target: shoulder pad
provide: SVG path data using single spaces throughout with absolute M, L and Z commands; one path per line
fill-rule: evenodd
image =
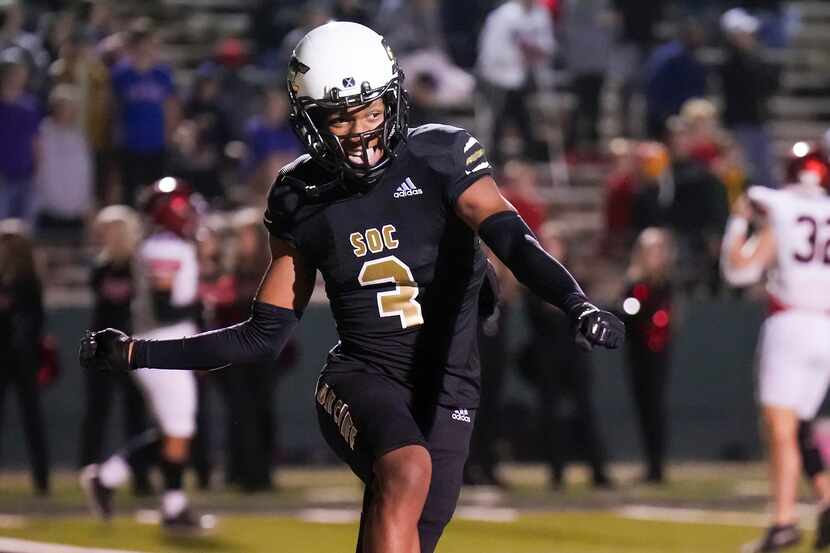
M 471 184 L 483 176 L 493 172 L 482 145 L 471 133 L 464 129 L 446 125 L 430 124 L 418 127 L 412 130 L 407 141 L 409 152 L 428 166 L 443 179 L 446 198 L 450 203 L 455 202 L 460 194 Z
M 298 212 L 308 203 L 314 203 L 313 199 L 309 197 L 309 187 L 317 186 L 331 178 L 313 161 L 310 155 L 306 154 L 299 157 L 281 169 L 268 192 L 268 203 L 263 220 L 268 231 L 274 236 L 288 240 L 293 240 L 293 229 L 296 222 Z
M 747 192 L 747 196 L 750 201 L 755 207 L 764 212 L 768 212 L 781 198 L 781 192 L 777 190 L 766 187 L 756 185 L 749 188 Z
M 419 148 L 423 146 L 431 147 L 437 151 L 443 148 L 449 147 L 462 134 L 470 134 L 462 128 L 441 124 L 425 124 L 409 130 L 407 141 L 410 147 Z

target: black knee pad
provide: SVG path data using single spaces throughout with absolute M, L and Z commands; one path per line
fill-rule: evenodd
M 809 478 L 812 478 L 824 471 L 824 463 L 820 453 L 814 443 L 812 433 L 812 421 L 800 421 L 798 431 L 798 441 L 802 462 L 803 469 Z

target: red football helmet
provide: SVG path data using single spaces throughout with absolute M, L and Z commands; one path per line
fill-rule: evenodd
M 199 196 L 195 194 L 189 184 L 179 179 L 167 176 L 158 180 L 144 190 L 139 201 L 142 210 L 154 224 L 185 238 L 193 238 L 198 225 L 198 220 L 201 209 Z
M 821 186 L 830 191 L 830 162 L 820 149 L 806 142 L 798 142 L 790 149 L 790 155 L 787 165 L 787 179 L 789 183 L 800 183 L 805 184 L 809 183 Z

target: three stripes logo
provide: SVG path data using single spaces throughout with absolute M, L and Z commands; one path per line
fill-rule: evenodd
M 416 186 L 408 176 L 404 182 L 399 185 L 396 190 L 394 194 L 393 193 L 394 198 L 402 198 L 406 197 L 419 195 L 423 194 L 423 190 Z
M 490 168 L 491 166 L 485 156 L 484 150 L 481 144 L 474 138 L 470 137 L 466 143 L 464 149 L 464 153 L 466 157 L 465 164 L 465 174 L 468 175 L 484 169 Z
M 453 420 L 456 420 L 468 423 L 471 423 L 471 418 L 467 409 L 457 409 L 453 411 L 451 416 Z

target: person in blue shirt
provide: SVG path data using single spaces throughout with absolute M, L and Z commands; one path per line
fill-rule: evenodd
M 245 167 L 250 190 L 254 197 L 259 197 L 258 192 L 264 192 L 273 180 L 273 177 L 281 167 L 291 161 L 300 153 L 301 147 L 288 121 L 288 100 L 282 87 L 273 86 L 266 88 L 263 92 L 262 111 L 247 122 L 245 129 L 245 141 L 248 149 Z
M 125 201 L 134 205 L 137 191 L 165 175 L 167 136 L 167 130 L 171 125 L 176 100 L 174 80 L 170 68 L 158 61 L 158 42 L 151 21 L 142 17 L 130 26 L 127 41 L 127 56 L 113 67 L 112 74 L 113 91 L 118 107 L 118 134 L 121 151 L 121 173 Z
M 703 97 L 706 92 L 706 69 L 696 57 L 696 51 L 703 41 L 703 30 L 699 23 L 693 20 L 687 20 L 683 24 L 678 38 L 655 49 L 647 61 L 645 68 L 645 88 L 647 119 L 647 131 L 650 138 L 664 139 L 667 118 L 678 113 L 681 107 L 688 99 Z
M 38 132 L 41 114 L 35 98 L 26 92 L 26 87 L 29 77 L 29 69 L 18 52 L 10 49 L 0 54 L 0 136 L 0 219 L 9 218 L 20 218 L 31 222 L 34 199 L 33 181 L 36 169 L 38 154 Z

